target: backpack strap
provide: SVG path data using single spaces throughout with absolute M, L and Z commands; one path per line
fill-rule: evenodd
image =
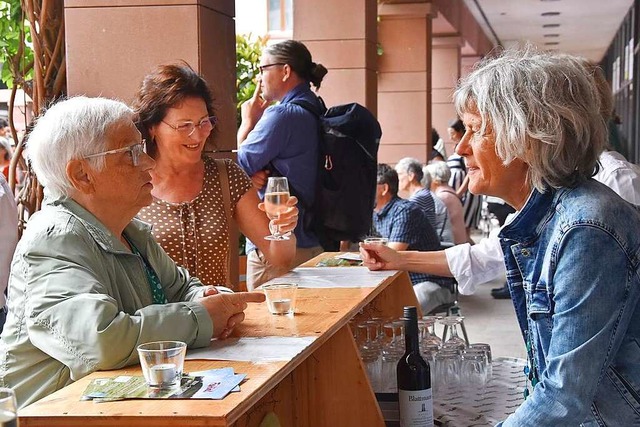
M 214 159 L 218 171 L 220 184 L 221 188 L 224 207 L 224 211 L 226 216 L 228 229 L 230 228 L 231 224 L 232 215 L 231 210 L 231 202 L 230 187 L 229 183 L 228 170 L 226 165 L 223 159 Z M 231 256 L 227 256 L 227 271 L 229 275 L 231 272 Z M 228 276 L 226 280 L 229 280 Z
M 311 113 L 318 118 L 327 110 L 325 103 L 321 97 L 317 97 L 321 105 L 321 111 L 315 105 L 308 101 L 301 99 L 289 101 L 290 104 L 293 104 L 298 106 Z

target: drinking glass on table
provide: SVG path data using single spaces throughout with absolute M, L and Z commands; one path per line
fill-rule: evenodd
M 17 426 L 17 406 L 15 394 L 13 390 L 9 388 L 0 388 L 0 426 L 4 426 L 13 427 Z
M 466 341 L 458 335 L 457 330 L 457 325 L 461 324 L 464 318 L 459 316 L 457 317 L 451 316 L 447 316 L 439 320 L 439 322 L 447 327 L 450 335 L 449 338 L 445 340 L 443 344 L 443 348 L 447 348 L 459 350 L 463 350 L 466 349 Z
M 290 196 L 288 181 L 286 177 L 269 177 L 267 183 L 264 200 L 265 210 L 269 219 L 273 220 L 279 218 L 280 214 L 289 208 L 287 204 Z M 280 232 L 279 226 L 275 225 L 270 221 L 269 226 L 272 235 L 265 236 L 265 240 L 289 240 L 290 233 L 282 234 Z

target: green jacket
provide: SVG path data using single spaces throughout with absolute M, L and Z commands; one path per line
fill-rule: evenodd
M 206 308 L 194 301 L 203 295 L 202 283 L 173 262 L 152 237 L 149 225 L 135 219 L 125 228 L 125 234 L 148 260 L 160 279 L 169 304 L 153 305 L 150 288 L 141 257 L 133 254 L 89 212 L 73 201 L 66 199 L 46 206 L 32 217 L 14 255 L 9 283 L 8 316 L 0 342 L 0 385 L 15 389 L 19 406 L 23 407 L 97 370 L 116 369 L 138 363 L 137 346 L 142 343 L 161 340 L 179 340 L 187 343 L 190 348 L 208 346 L 214 329 Z

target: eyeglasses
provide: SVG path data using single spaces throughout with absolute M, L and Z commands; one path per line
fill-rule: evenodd
M 146 141 L 144 139 L 140 142 L 126 147 L 102 152 L 89 155 L 83 157 L 84 159 L 93 158 L 106 155 L 128 152 L 131 158 L 133 166 L 138 166 L 139 162 L 140 155 L 144 152 L 145 148 Z
M 197 124 L 191 121 L 183 121 L 179 122 L 175 125 L 171 125 L 163 120 L 160 121 L 168 126 L 182 134 L 189 137 L 194 133 L 197 128 L 206 132 L 210 132 L 215 126 L 217 119 L 214 115 L 203 119 Z
M 265 70 L 266 69 L 270 67 L 286 65 L 286 63 L 271 63 L 273 64 L 269 64 L 258 66 L 258 67 L 260 74 L 263 74 Z

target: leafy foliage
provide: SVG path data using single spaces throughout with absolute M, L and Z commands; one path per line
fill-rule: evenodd
M 13 85 L 14 81 L 14 76 L 20 76 L 24 82 L 15 82 L 21 84 L 32 79 L 33 75 L 33 55 L 31 33 L 29 23 L 24 17 L 20 0 L 10 0 L 8 1 L 0 1 L 0 60 L 3 64 L 2 71 L 0 78 L 10 89 Z M 23 42 L 23 30 L 24 32 L 24 45 Z
M 256 79 L 259 74 L 258 66 L 263 49 L 269 37 L 258 37 L 253 41 L 251 34 L 247 35 L 236 35 L 236 68 L 237 78 L 236 82 L 237 96 L 237 125 L 240 126 L 241 120 L 240 108 L 243 103 L 252 97 L 256 87 Z M 246 255 L 245 250 L 245 237 L 240 233 L 239 240 L 239 251 L 240 255 Z
M 251 34 L 247 35 L 236 35 L 236 65 L 237 79 L 236 83 L 237 95 L 237 113 L 238 127 L 240 123 L 240 106 L 253 95 L 256 87 L 256 79 L 259 74 L 258 66 L 263 49 L 266 45 L 268 37 L 258 37 L 253 41 Z

